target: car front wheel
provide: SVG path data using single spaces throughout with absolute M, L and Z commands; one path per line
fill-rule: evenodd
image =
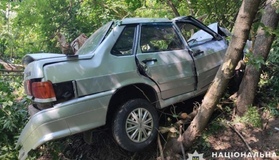
M 132 99 L 123 104 L 115 114 L 115 115 L 112 127 L 112 133 L 115 139 L 120 146 L 124 149 L 128 151 L 135 152 L 143 149 L 149 145 L 155 139 L 157 135 L 158 123 L 158 117 L 156 109 L 147 101 L 143 99 Z

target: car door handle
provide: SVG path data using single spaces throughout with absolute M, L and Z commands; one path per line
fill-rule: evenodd
M 195 57 L 199 55 L 204 53 L 204 51 L 198 50 L 193 52 L 193 56 Z
M 148 62 L 153 62 L 151 61 L 156 62 L 157 62 L 157 59 L 153 58 L 149 59 L 146 59 L 142 61 L 142 62 L 146 64 Z

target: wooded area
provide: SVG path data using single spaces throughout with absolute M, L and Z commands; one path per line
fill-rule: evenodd
M 86 38 L 102 25 L 113 19 L 121 19 L 127 17 L 165 17 L 170 19 L 178 16 L 191 15 L 198 18 L 206 24 L 215 22 L 231 31 L 232 36 L 228 38 L 229 44 L 224 62 L 217 74 L 208 91 L 201 102 L 191 114 L 181 113 L 177 114 L 171 113 L 170 117 L 175 119 L 167 130 L 170 134 L 175 133 L 167 143 L 172 145 L 165 147 L 158 141 L 159 159 L 172 158 L 178 155 L 185 159 L 185 152 L 193 153 L 193 148 L 204 151 L 210 145 L 203 148 L 205 143 L 200 142 L 202 135 L 215 126 L 209 124 L 218 124 L 218 131 L 222 133 L 222 127 L 226 126 L 237 132 L 241 136 L 235 125 L 241 123 L 253 128 L 261 128 L 263 133 L 269 124 L 275 123 L 279 115 L 279 59 L 278 35 L 279 7 L 279 0 L 237 0 L 233 1 L 215 0 L 133 0 L 51 0 L 1 0 L 0 5 L 0 98 L 0 128 L 2 135 L 0 139 L 0 159 L 16 159 L 18 152 L 15 148 L 17 137 L 28 118 L 27 107 L 30 102 L 26 97 L 22 83 L 23 79 L 22 73 L 24 68 L 21 63 L 22 57 L 28 53 L 39 53 L 43 52 L 50 53 L 73 54 L 84 42 Z M 235 69 L 241 58 L 247 67 L 238 80 L 243 78 L 238 91 L 231 93 L 230 83 L 236 76 Z M 63 146 L 55 144 L 49 144 L 50 148 L 55 146 L 56 151 L 41 148 L 31 156 L 36 157 L 52 153 L 54 157 L 63 154 Z M 242 57 L 243 51 L 247 40 L 252 40 L 252 48 Z M 279 155 L 279 148 L 277 144 L 271 151 Z M 215 112 L 221 113 L 215 118 Z M 176 123 L 181 119 L 185 123 Z M 175 131 L 171 131 L 174 125 Z M 251 147 L 246 142 L 246 146 Z

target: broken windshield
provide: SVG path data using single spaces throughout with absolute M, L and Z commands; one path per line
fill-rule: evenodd
M 106 35 L 110 29 L 110 28 L 112 25 L 113 21 L 112 21 L 110 22 L 109 22 L 100 28 L 91 35 L 82 46 L 77 52 L 76 54 L 80 55 L 83 54 L 88 54 L 94 52 L 96 49 L 100 44 L 103 40 Z

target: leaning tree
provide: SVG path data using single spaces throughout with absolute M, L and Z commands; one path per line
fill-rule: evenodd
M 246 67 L 244 76 L 239 88 L 238 95 L 236 105 L 236 111 L 237 115 L 242 116 L 247 110 L 249 105 L 252 105 L 254 101 L 255 95 L 260 78 L 261 70 L 262 72 L 262 66 L 258 67 L 254 62 L 260 61 L 258 62 L 266 61 L 273 42 L 275 36 L 273 33 L 275 29 L 276 29 L 278 25 L 279 15 L 276 10 L 277 10 L 276 5 L 276 0 L 267 0 L 265 6 L 261 20 L 261 26 L 258 28 L 256 38 L 253 46 L 252 53 L 251 57 L 255 60 L 250 59 Z
M 211 85 L 204 98 L 201 105 L 198 110 L 197 114 L 189 126 L 180 138 L 174 143 L 172 151 L 177 152 L 181 152 L 181 143 L 186 148 L 191 147 L 194 141 L 206 126 L 219 100 L 223 95 L 227 86 L 229 81 L 234 74 L 235 68 L 240 59 L 245 45 L 249 35 L 249 31 L 253 22 L 255 16 L 258 10 L 259 5 L 261 0 L 243 0 L 233 29 L 232 38 L 228 47 L 224 61 Z

